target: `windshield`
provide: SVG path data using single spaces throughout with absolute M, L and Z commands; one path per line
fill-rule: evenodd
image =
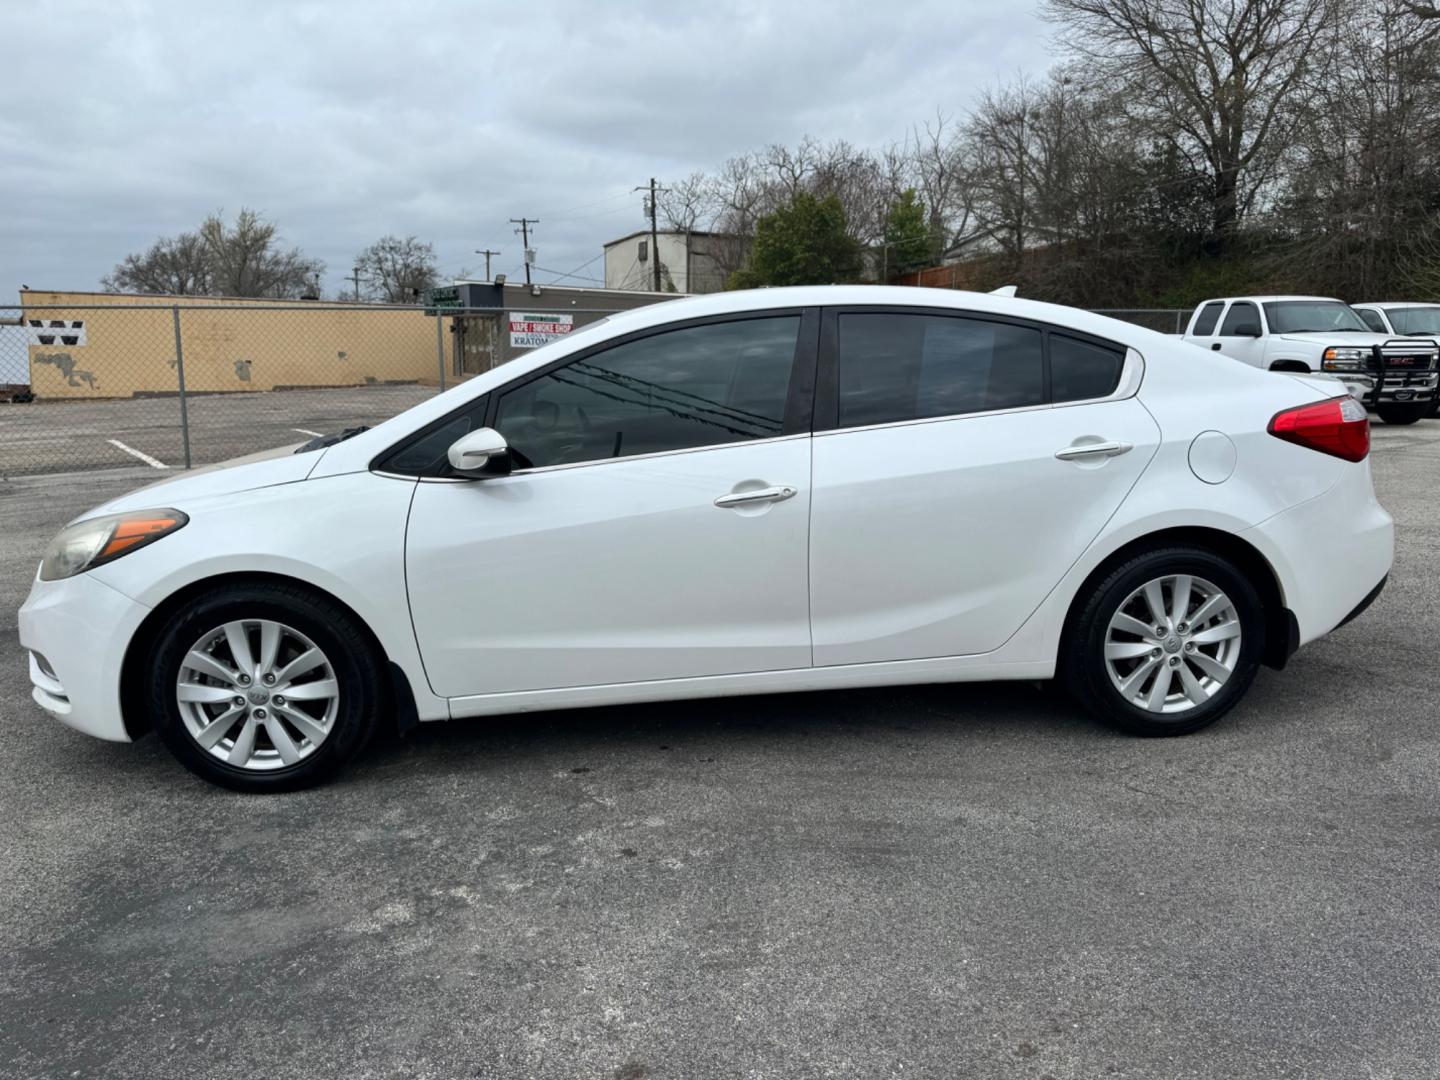
M 1263 304 L 1272 333 L 1326 332 L 1369 332 L 1359 316 L 1348 305 L 1338 301 L 1280 301 Z
M 1396 332 L 1402 334 L 1440 334 L 1440 306 L 1391 309 L 1387 311 Z

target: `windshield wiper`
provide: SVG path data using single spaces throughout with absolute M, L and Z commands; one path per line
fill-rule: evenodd
M 344 429 L 340 432 L 316 437 L 297 447 L 294 453 L 298 454 L 328 447 L 347 440 L 368 430 L 369 425 L 361 425 Z

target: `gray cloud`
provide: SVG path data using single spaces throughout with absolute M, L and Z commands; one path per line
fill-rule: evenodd
M 566 272 L 599 255 L 601 242 L 641 226 L 639 183 L 713 167 L 732 154 L 809 135 L 874 147 L 898 138 L 937 109 L 960 113 L 987 83 L 1049 65 L 1047 33 L 1030 6 L 941 0 L 884 5 L 847 0 L 648 6 L 575 0 L 530 6 L 430 3 L 244 4 L 86 3 L 18 6 L 8 17 L 10 42 L 0 79 L 0 287 L 91 288 L 126 253 L 194 225 L 214 208 L 256 207 L 279 224 L 286 239 L 328 262 L 327 291 L 339 288 L 357 251 L 383 233 L 415 234 L 434 243 L 446 273 L 482 266 L 476 247 L 502 248 L 496 272 L 520 272 L 520 243 L 506 219 L 539 216 L 538 264 Z

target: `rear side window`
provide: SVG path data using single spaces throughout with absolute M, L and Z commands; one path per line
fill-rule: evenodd
M 1050 337 L 1050 354 L 1052 402 L 1059 403 L 1106 397 L 1118 387 L 1125 356 L 1121 350 L 1052 333 Z
M 1037 329 L 963 317 L 894 313 L 841 313 L 838 317 L 838 423 L 842 428 L 1037 405 L 1044 402 L 1043 338 Z
M 1242 302 L 1232 304 L 1226 316 L 1220 332 L 1220 336 L 1259 336 L 1261 332 L 1258 310 L 1253 303 Z
M 1384 333 L 1388 332 L 1380 315 L 1372 309 L 1356 308 L 1356 312 L 1371 331 L 1378 333 Z
M 1205 304 L 1201 309 L 1191 332 L 1192 336 L 1208 336 L 1212 335 L 1224 306 L 1223 300 Z

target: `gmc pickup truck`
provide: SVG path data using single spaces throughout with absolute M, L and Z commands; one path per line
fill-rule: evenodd
M 1252 296 L 1209 300 L 1196 307 L 1182 339 L 1263 369 L 1322 375 L 1337 380 L 1384 421 L 1393 424 L 1412 424 L 1428 414 L 1437 396 L 1439 345 L 1429 337 L 1403 336 L 1372 331 L 1352 307 L 1336 299 L 1299 296 Z
M 1372 332 L 1390 335 L 1399 334 L 1414 337 L 1427 337 L 1440 343 L 1440 304 L 1421 302 L 1370 302 L 1352 305 Z M 1437 390 L 1427 415 L 1433 417 L 1440 415 L 1440 390 Z

